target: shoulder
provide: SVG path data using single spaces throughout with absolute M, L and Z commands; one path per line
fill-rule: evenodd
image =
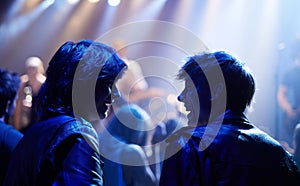
M 62 136 L 58 139 L 68 140 L 73 138 L 74 139 L 79 138 L 83 138 L 95 151 L 99 152 L 99 149 L 98 136 L 95 130 L 92 126 L 91 123 L 82 118 L 78 117 L 77 118 L 67 117 L 65 120 L 67 121 L 60 127 L 59 132 L 60 136 Z
M 73 117 L 65 115 L 64 115 L 52 118 L 46 120 L 44 125 L 50 125 L 49 128 L 51 128 L 54 130 L 59 130 L 59 134 L 60 133 L 66 136 L 76 134 L 87 135 L 91 135 L 97 137 L 96 131 L 94 129 L 91 124 L 91 123 L 80 117 L 73 118 Z
M 12 144 L 16 145 L 20 140 L 23 136 L 23 134 L 11 126 L 1 122 L 0 125 L 0 137 L 2 142 L 4 141 L 5 143 Z
M 186 156 L 186 154 L 192 155 L 193 153 L 191 152 L 195 152 L 199 150 L 200 146 L 199 146 L 203 136 L 205 130 L 205 126 L 200 126 L 194 127 L 188 126 L 180 129 L 174 133 L 166 140 L 167 144 L 166 151 L 166 157 L 170 157 L 174 155 L 174 154 L 178 154 L 180 156 Z
M 121 160 L 123 164 L 128 165 L 140 166 L 145 164 L 146 156 L 144 151 L 140 146 L 133 144 L 128 144 L 122 149 L 121 156 Z
M 22 133 L 17 130 L 12 126 L 11 125 L 0 122 L 0 129 L 1 133 L 5 133 L 10 134 L 15 136 L 18 135 L 22 136 Z
M 98 141 L 98 137 L 96 132 L 93 128 L 91 124 L 83 119 L 79 118 L 74 118 L 70 116 L 63 115 L 61 116 L 54 117 L 44 121 L 39 122 L 32 126 L 25 136 L 25 137 L 37 139 L 38 138 L 43 141 L 48 141 L 50 150 L 57 147 L 61 144 L 65 144 L 66 142 L 71 143 L 75 143 L 78 138 L 84 139 L 83 141 L 89 143 L 99 153 Z
M 144 151 L 139 145 L 133 144 L 128 144 L 125 146 L 124 147 L 122 151 L 122 156 L 127 157 L 136 158 L 140 158 L 145 156 L 145 152 Z
M 201 138 L 203 135 L 205 130 L 205 126 L 199 126 L 195 127 L 189 126 L 185 126 L 187 127 L 182 127 L 182 128 L 178 130 L 168 137 L 167 142 L 170 143 L 176 143 L 181 144 L 181 143 L 185 144 L 191 137 L 196 138 Z

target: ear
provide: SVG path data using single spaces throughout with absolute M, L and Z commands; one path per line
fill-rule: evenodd
M 224 84 L 220 83 L 219 83 L 215 86 L 214 87 L 211 91 L 211 101 L 212 101 L 216 99 L 223 93 L 224 89 Z

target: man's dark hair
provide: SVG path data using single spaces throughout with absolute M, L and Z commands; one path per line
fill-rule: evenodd
M 206 52 L 190 57 L 185 65 L 183 66 L 178 75 L 178 79 L 185 79 L 190 78 L 194 84 L 197 90 L 198 94 L 201 94 L 201 90 L 198 89 L 200 84 L 210 90 L 210 86 L 218 85 L 216 84 L 220 83 L 225 82 L 226 90 L 226 108 L 235 111 L 239 112 L 243 112 L 251 103 L 253 96 L 255 92 L 255 81 L 252 75 L 242 63 L 232 56 L 223 51 L 220 51 L 212 53 Z
M 1 117 L 6 114 L 6 110 L 7 104 L 13 104 L 14 100 L 16 97 L 18 90 L 20 86 L 20 80 L 18 75 L 14 73 L 12 73 L 6 70 L 2 69 L 0 69 L 0 117 Z
M 126 65 L 116 54 L 113 48 L 100 42 L 95 42 L 88 40 L 82 40 L 76 43 L 69 41 L 65 43 L 60 47 L 51 60 L 48 68 L 46 72 L 46 81 L 42 86 L 38 96 L 38 109 L 43 120 L 50 117 L 64 114 L 65 115 L 74 116 L 72 105 L 72 94 L 73 82 L 78 80 L 86 82 L 94 78 L 98 79 L 96 89 L 99 84 L 103 83 L 110 86 L 121 71 Z M 75 77 L 75 73 L 81 74 Z

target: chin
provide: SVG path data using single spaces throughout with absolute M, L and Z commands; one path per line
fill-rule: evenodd
M 196 119 L 194 114 L 191 112 L 187 115 L 188 123 L 188 125 L 191 126 L 197 125 L 197 119 Z
M 101 113 L 100 115 L 99 113 L 99 118 L 102 119 L 106 118 L 106 114 L 105 113 Z
M 100 119 L 102 119 L 106 118 L 108 110 L 108 107 L 105 105 L 99 108 L 98 106 L 98 115 Z

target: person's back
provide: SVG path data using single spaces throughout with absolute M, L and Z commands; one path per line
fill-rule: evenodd
M 23 135 L 18 131 L 12 127 L 12 126 L 0 121 L 0 155 L 1 153 L 0 160 L 0 186 L 3 181 L 6 174 L 7 169 L 11 155 L 15 147 L 18 143 L 20 139 L 21 139 Z
M 20 132 L 15 129 L 10 125 L 7 124 L 0 121 L 0 155 L 1 153 L 0 160 L 0 186 L 3 181 L 6 174 L 6 173 L 11 156 L 12 153 L 18 143 L 23 136 Z
M 280 108 L 283 112 L 281 118 L 280 116 L 279 128 L 278 130 L 279 134 L 278 138 L 282 141 L 286 142 L 289 146 L 293 146 L 293 134 L 296 124 L 300 122 L 300 87 L 299 83 L 300 77 L 300 40 L 296 39 L 291 47 L 293 51 L 291 51 L 291 57 L 293 58 L 294 62 L 293 66 L 288 68 L 284 73 L 279 83 L 277 94 L 277 98 L 278 104 Z
M 104 178 L 108 181 L 103 182 L 105 186 L 123 185 L 147 185 L 151 186 L 156 184 L 155 176 L 151 170 L 145 153 L 142 147 L 147 144 L 147 132 L 151 127 L 150 118 L 145 111 L 136 105 L 132 104 L 128 104 L 120 107 L 108 126 L 106 131 L 105 129 L 99 136 L 100 141 L 104 144 L 100 146 L 100 150 L 104 164 Z
M 22 134 L 10 125 L 5 122 L 11 115 L 14 111 L 17 97 L 17 92 L 20 85 L 20 80 L 18 76 L 7 71 L 0 68 L 0 155 L 0 184 L 1 186 L 6 174 L 11 155 L 15 147 L 23 136 Z

